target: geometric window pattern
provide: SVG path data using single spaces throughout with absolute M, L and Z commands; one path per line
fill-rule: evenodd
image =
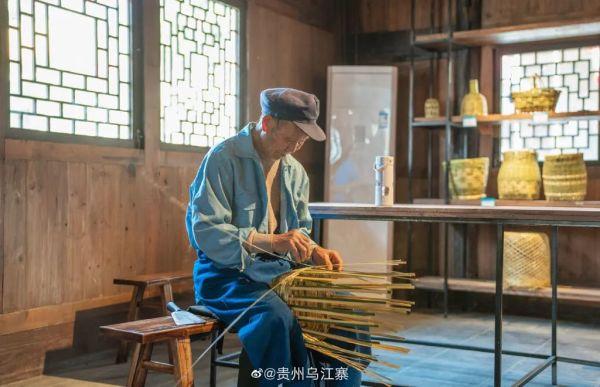
M 514 105 L 509 98 L 512 91 L 527 90 L 533 87 L 532 76 L 537 73 L 541 79 L 542 87 L 551 87 L 562 90 L 556 108 L 556 112 L 599 111 L 599 92 L 600 46 L 588 46 L 571 48 L 520 53 L 502 56 L 501 94 L 501 114 L 515 113 Z M 536 125 L 526 122 L 504 122 L 501 126 L 501 151 L 527 148 L 536 150 L 540 161 L 548 154 L 583 152 L 585 160 L 599 160 L 599 151 L 598 120 L 566 120 L 550 124 Z
M 160 0 L 161 60 L 160 72 L 161 116 L 161 141 L 165 143 L 209 147 L 236 133 L 239 111 L 240 37 L 239 33 L 240 11 L 236 8 L 214 0 Z
M 10 122 L 11 128 L 121 139 L 132 139 L 130 108 L 131 80 L 129 0 L 8 0 L 9 24 L 10 95 Z

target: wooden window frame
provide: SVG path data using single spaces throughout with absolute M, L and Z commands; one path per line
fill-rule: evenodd
M 2 88 L 0 100 L 6 101 L 0 108 L 0 140 L 8 142 L 12 145 L 27 142 L 46 142 L 64 144 L 72 144 L 74 148 L 71 154 L 80 152 L 83 162 L 89 158 L 96 160 L 98 156 L 89 156 L 89 145 L 106 148 L 93 152 L 103 159 L 110 158 L 111 148 L 129 148 L 132 159 L 144 158 L 137 150 L 147 151 L 147 139 L 158 138 L 157 150 L 167 152 L 172 151 L 181 152 L 206 153 L 209 148 L 203 147 L 162 143 L 160 139 L 160 113 L 154 115 L 149 112 L 154 106 L 160 106 L 160 95 L 146 94 L 146 90 L 155 82 L 157 91 L 160 83 L 158 72 L 154 70 L 155 66 L 145 53 L 159 45 L 160 23 L 157 12 L 149 12 L 152 16 L 156 13 L 155 20 L 150 22 L 156 33 L 148 34 L 148 8 L 158 9 L 160 0 L 129 0 L 130 8 L 131 53 L 131 139 L 120 139 L 48 132 L 40 132 L 24 129 L 10 128 L 10 107 L 8 103 L 10 98 L 10 84 L 8 44 L 0 45 L 3 55 L 0 55 L 0 85 L 7 85 Z M 242 0 L 216 0 L 240 9 L 240 45 L 239 102 L 238 107 L 239 127 L 244 126 L 246 118 L 246 101 L 245 96 L 247 88 L 246 30 L 247 4 Z M 0 40 L 7 43 L 8 35 L 8 4 L 3 0 L 0 4 Z M 178 160 L 175 165 L 181 165 L 183 160 L 192 159 L 196 161 L 197 157 L 168 157 L 161 152 L 159 160 Z M 31 150 L 21 152 L 22 147 L 17 146 L 17 150 L 10 150 L 9 157 L 27 158 Z M 58 154 L 54 159 L 73 160 L 70 156 L 62 157 Z M 146 125 L 149 121 L 156 119 L 156 125 Z M 118 155 L 124 152 L 115 150 Z M 158 134 L 151 132 L 158 130 Z
M 500 112 L 501 96 L 501 86 L 502 56 L 519 53 L 537 51 L 557 49 L 563 49 L 588 46 L 591 45 L 599 45 L 598 40 L 595 38 L 589 38 L 558 42 L 529 43 L 525 44 L 519 44 L 496 47 L 494 51 L 494 67 L 493 82 L 494 88 L 493 101 L 494 111 Z M 493 166 L 497 168 L 500 164 L 500 141 L 500 134 L 498 131 L 498 137 L 494 139 L 493 150 Z M 586 160 L 585 163 L 590 166 L 600 166 L 600 135 L 598 140 L 599 151 L 598 160 Z M 542 165 L 544 163 L 540 160 L 538 164 Z
M 247 88 L 247 54 L 246 50 L 247 46 L 247 2 L 243 0 L 215 0 L 239 10 L 239 34 L 240 38 L 239 47 L 239 71 L 238 94 L 239 98 L 238 105 L 238 121 L 237 125 L 240 130 L 247 123 L 247 106 L 245 97 Z M 168 142 L 159 141 L 159 146 L 161 150 L 168 151 L 197 152 L 207 152 L 211 147 L 166 143 Z M 159 139 L 161 129 L 159 124 Z M 162 107 L 160 100 L 159 102 L 160 109 Z M 160 123 L 160 112 L 158 118 Z

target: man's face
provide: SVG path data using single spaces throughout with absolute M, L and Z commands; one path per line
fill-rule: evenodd
M 267 140 L 266 147 L 272 158 L 278 159 L 287 154 L 291 154 L 299 150 L 309 137 L 291 121 L 278 120 L 271 117 L 265 117 L 266 122 L 263 121 L 263 125 L 266 124 L 267 130 L 265 134 L 265 139 Z

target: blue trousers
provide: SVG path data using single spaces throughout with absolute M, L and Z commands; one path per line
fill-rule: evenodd
M 260 385 L 265 387 L 283 384 L 287 387 L 307 387 L 313 385 L 314 381 L 307 377 L 309 373 L 309 353 L 305 346 L 300 325 L 288 306 L 265 284 L 251 280 L 235 269 L 217 269 L 209 259 L 201 255 L 194 265 L 194 285 L 196 302 L 207 307 L 225 324 L 231 324 L 243 311 L 248 310 L 233 327 L 238 334 L 244 348 L 254 368 L 264 371 L 259 378 Z M 320 376 L 329 374 L 334 378 L 326 378 L 325 385 L 329 387 L 348 387 L 361 386 L 361 373 L 355 369 L 327 356 L 311 351 L 315 363 L 312 367 L 325 366 L 318 372 Z M 304 380 L 278 380 L 279 370 L 284 369 L 291 371 L 300 368 L 304 370 Z M 330 343 L 344 348 L 370 354 L 370 348 L 332 340 L 325 340 Z M 357 334 L 345 331 L 338 331 L 333 333 L 364 340 L 368 337 L 368 332 Z M 336 380 L 335 373 L 337 368 L 347 368 L 347 375 Z M 250 305 L 266 292 L 270 293 L 249 310 Z M 276 373 L 272 379 L 263 373 L 268 369 L 275 370 Z

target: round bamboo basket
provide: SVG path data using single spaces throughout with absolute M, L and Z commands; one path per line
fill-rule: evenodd
M 539 75 L 535 74 L 533 78 L 534 86 L 531 90 L 520 92 L 511 92 L 511 98 L 514 103 L 516 112 L 519 113 L 534 112 L 541 111 L 554 112 L 559 96 L 561 91 L 553 88 L 540 88 L 539 85 L 541 82 Z
M 521 150 L 519 151 L 509 151 L 503 152 L 504 160 L 498 174 L 498 190 L 500 199 L 522 199 L 531 200 L 538 199 L 540 195 L 541 183 L 541 175 L 537 159 L 537 155 L 535 151 L 531 150 Z
M 545 157 L 543 168 L 543 179 L 545 196 L 547 200 L 554 200 L 558 201 L 563 200 L 580 201 L 585 199 L 587 188 L 587 173 L 585 164 L 582 153 L 573 154 L 551 155 Z
M 550 286 L 550 247 L 547 235 L 543 233 L 527 232 L 504 232 L 504 287 L 523 288 L 540 288 Z
M 450 161 L 450 192 L 452 197 L 463 200 L 468 200 L 479 199 L 486 196 L 485 193 L 488 179 L 489 169 L 489 158 L 485 157 L 480 158 L 458 159 L 454 159 Z

